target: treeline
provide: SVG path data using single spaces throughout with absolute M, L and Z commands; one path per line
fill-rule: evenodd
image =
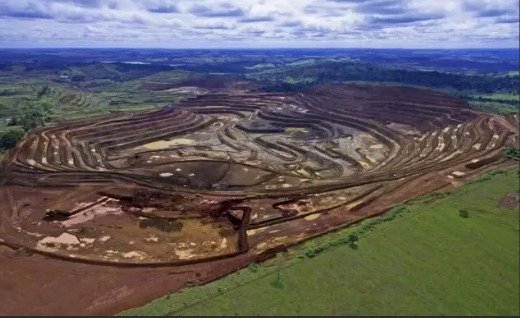
M 506 104 L 514 106 L 519 106 L 519 101 L 515 100 L 509 100 L 492 98 L 488 98 L 480 96 L 469 96 L 465 99 L 472 100 L 482 102 L 491 102 L 495 103 Z
M 18 115 L 12 117 L 8 123 L 8 126 L 21 126 L 22 129 L 14 127 L 10 129 L 6 132 L 0 135 L 0 151 L 9 149 L 14 147 L 18 141 L 24 137 L 26 132 L 37 127 L 45 125 L 45 123 L 50 121 L 51 105 L 47 103 L 41 103 L 37 101 L 33 101 L 33 102 L 23 106 Z
M 33 102 L 22 107 L 18 114 L 12 117 L 8 123 L 9 126 L 21 126 L 25 132 L 26 131 L 36 128 L 40 126 L 44 126 L 47 121 L 48 123 L 51 119 L 52 110 L 52 106 L 50 103 L 42 102 Z
M 22 105 L 15 115 L 9 118 L 6 125 L 12 127 L 4 133 L 0 135 L 0 151 L 6 150 L 14 147 L 18 141 L 24 137 L 26 133 L 30 130 L 44 125 L 51 120 L 51 115 L 53 111 L 53 104 L 44 97 L 49 93 L 49 88 L 47 85 L 37 89 L 34 96 L 26 99 L 23 101 Z
M 424 71 L 408 69 L 396 69 L 379 67 L 371 64 L 347 62 L 325 62 L 312 65 L 284 67 L 249 74 L 248 77 L 267 83 L 263 89 L 270 91 L 296 91 L 319 83 L 353 81 L 388 82 L 402 83 L 403 84 L 445 89 L 453 89 L 461 91 L 472 91 L 481 93 L 504 92 L 517 92 L 520 83 L 518 76 L 502 76 L 491 74 L 470 75 L 461 73 L 450 73 L 435 71 Z M 299 78 L 307 80 L 298 81 Z M 291 77 L 291 81 L 286 80 Z
M 25 132 L 43 125 L 51 120 L 51 115 L 53 111 L 53 105 L 52 101 L 45 98 L 50 90 L 49 86 L 45 85 L 36 90 L 34 97 L 26 98 L 15 116 L 11 117 L 8 123 L 9 126 L 21 126 Z

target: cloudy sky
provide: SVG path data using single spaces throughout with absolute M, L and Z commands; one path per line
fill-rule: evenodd
M 470 47 L 518 47 L 519 9 L 519 0 L 300 0 L 0 0 L 0 47 L 162 47 L 166 48 L 207 47 L 394 47 L 427 47 L 431 48 Z

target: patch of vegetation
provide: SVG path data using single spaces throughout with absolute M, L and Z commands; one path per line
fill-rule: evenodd
M 518 111 L 518 106 L 512 105 L 508 103 L 505 103 L 493 101 L 476 101 L 470 100 L 469 102 L 472 107 L 478 110 L 490 113 L 505 115 L 505 114 Z
M 506 114 L 512 112 L 518 112 L 520 104 L 520 98 L 516 90 L 511 92 L 499 92 L 487 94 L 470 94 L 466 95 L 462 94 L 462 98 L 466 99 L 470 104 L 474 108 L 479 110 L 499 114 Z
M 32 102 L 22 108 L 19 117 L 15 118 L 16 123 L 22 126 L 25 131 L 39 127 L 45 125 L 45 123 L 50 121 L 52 112 L 52 104 L 45 102 Z
M 252 272 L 258 272 L 260 265 L 254 262 L 250 264 L 249 264 L 247 268 Z
M 515 105 L 517 105 L 520 101 L 520 95 L 517 93 L 494 93 L 492 94 L 487 94 L 478 96 L 479 101 L 480 100 L 493 100 L 497 101 L 510 102 Z
M 0 149 L 6 150 L 14 147 L 18 141 L 22 139 L 24 135 L 24 132 L 17 130 L 12 129 L 8 131 L 7 132 L 0 135 Z
M 423 196 L 421 200 L 414 200 L 390 210 L 387 214 L 312 240 L 290 249 L 288 261 L 283 256 L 255 266 L 255 270 L 245 269 L 203 286 L 192 287 L 157 300 L 145 306 L 121 313 L 127 315 L 321 315 L 520 315 L 519 294 L 519 212 L 498 208 L 498 201 L 506 194 L 519 188 L 518 167 L 488 174 L 482 181 L 478 179 L 455 189 L 448 196 Z M 346 248 L 345 241 L 356 241 L 352 235 L 356 235 L 363 246 L 356 250 Z M 471 218 L 466 219 L 458 215 L 461 210 L 471 211 Z M 319 247 L 323 248 L 311 258 L 304 254 Z M 274 286 L 278 276 L 282 277 L 282 289 Z
M 509 158 L 516 159 L 520 159 L 520 148 L 510 147 L 505 150 L 505 155 Z
M 466 209 L 462 209 L 460 210 L 459 211 L 459 216 L 463 218 L 469 218 L 469 213 Z

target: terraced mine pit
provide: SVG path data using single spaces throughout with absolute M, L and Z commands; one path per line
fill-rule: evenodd
M 411 88 L 330 84 L 319 86 L 301 93 L 208 93 L 159 110 L 136 113 L 122 113 L 107 117 L 75 121 L 34 131 L 5 156 L 3 163 L 3 184 L 0 189 L 0 243 L 7 246 L 68 261 L 123 267 L 144 267 L 143 272 L 133 271 L 125 275 L 147 276 L 150 266 L 173 266 L 179 269 L 176 284 L 159 286 L 156 292 L 179 288 L 187 282 L 205 282 L 306 239 L 383 212 L 390 207 L 414 196 L 451 185 L 493 167 L 511 164 L 502 154 L 506 145 L 518 145 L 518 113 L 503 117 L 472 111 L 464 101 L 436 92 Z

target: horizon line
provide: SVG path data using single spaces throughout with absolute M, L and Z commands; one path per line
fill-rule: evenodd
M 494 50 L 511 49 L 520 50 L 520 47 L 450 47 L 440 48 L 418 47 L 408 47 L 404 48 L 400 47 L 231 47 L 182 47 L 178 48 L 166 47 L 152 47 L 154 46 L 146 47 L 129 46 L 97 47 L 84 47 L 80 46 L 76 47 L 73 46 L 69 47 L 49 46 L 35 47 L 0 47 L 0 50 L 26 50 L 49 49 L 126 49 L 138 49 L 149 50 L 153 49 L 158 50 L 226 50 L 230 51 L 237 50 L 313 50 L 343 50 L 347 49 L 358 50 L 370 49 L 381 50 Z

